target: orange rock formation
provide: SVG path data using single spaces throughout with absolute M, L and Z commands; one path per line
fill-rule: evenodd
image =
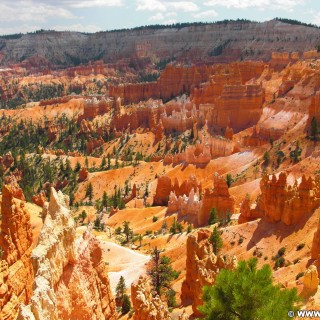
M 131 287 L 131 298 L 134 311 L 135 311 L 133 319 L 136 320 L 170 320 L 171 318 L 170 314 L 167 308 L 161 300 L 159 296 L 153 296 L 151 287 L 150 283 L 146 278 L 140 277 L 136 284 L 133 283 Z
M 20 307 L 19 319 L 105 319 L 116 320 L 115 302 L 111 293 L 106 264 L 102 259 L 102 252 L 97 240 L 89 231 L 85 232 L 82 239 L 75 240 L 75 229 L 74 220 L 71 216 L 68 207 L 68 198 L 61 193 L 51 189 L 50 203 L 44 210 L 45 221 L 39 237 L 38 246 L 32 251 L 32 259 L 35 275 L 33 287 L 34 291 L 29 305 Z
M 301 218 L 310 214 L 320 205 L 320 191 L 311 176 L 308 180 L 303 174 L 300 185 L 297 180 L 293 186 L 287 184 L 287 175 L 285 172 L 281 172 L 278 178 L 274 175 L 272 176 L 270 180 L 268 175 L 264 175 L 260 183 L 261 194 L 258 197 L 256 206 L 248 211 L 248 207 L 243 206 L 239 222 L 249 221 L 260 217 L 265 218 L 269 221 L 274 222 L 281 221 L 287 225 L 296 224 Z
M 11 320 L 16 319 L 20 303 L 28 303 L 31 297 L 32 293 L 33 272 L 32 265 L 30 258 L 31 254 L 32 238 L 32 234 L 30 222 L 30 213 L 25 209 L 24 202 L 18 202 L 14 197 L 15 191 L 11 185 L 4 185 L 2 189 L 2 195 L 1 212 L 2 216 L 1 233 L 1 246 L 3 253 L 0 262 L 0 319 Z
M 216 256 L 213 252 L 212 246 L 209 242 L 210 232 L 209 230 L 199 230 L 197 234 L 193 234 L 188 237 L 187 242 L 186 276 L 186 278 L 182 284 L 181 297 L 183 304 L 187 305 L 192 304 L 193 313 L 197 316 L 201 315 L 197 308 L 203 303 L 202 298 L 202 288 L 206 285 L 208 286 L 213 285 L 219 270 L 223 268 L 234 269 L 237 265 L 237 261 L 236 257 L 230 257 L 228 256 L 224 257 Z
M 223 214 L 232 213 L 234 212 L 234 207 L 235 201 L 230 195 L 227 184 L 224 178 L 219 176 L 215 175 L 214 180 L 214 188 L 211 192 L 209 189 L 206 189 L 203 195 L 201 209 L 198 215 L 198 225 L 203 226 L 208 225 L 209 218 L 211 209 L 216 208 L 219 216 L 222 217 Z

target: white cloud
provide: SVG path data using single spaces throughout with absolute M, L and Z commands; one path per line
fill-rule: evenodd
M 19 25 L 11 27 L 0 27 L 0 34 L 3 35 L 14 34 L 19 33 L 23 33 L 32 32 L 36 30 L 40 30 L 41 28 L 40 26 L 36 25 L 25 25 L 27 24 L 20 25 L 19 23 Z
M 36 4 L 31 1 L 17 1 L 13 7 L 11 2 L 6 0 L 0 4 L 0 20 L 3 22 L 29 21 L 45 22 L 47 18 L 52 17 L 58 18 L 71 19 L 76 18 L 70 11 L 63 8 L 57 7 L 47 4 L 42 3 Z
M 164 12 L 172 10 L 174 11 L 187 12 L 194 12 L 199 11 L 199 6 L 195 3 L 191 1 L 171 1 L 149 0 L 137 0 L 136 3 L 136 10 L 139 11 L 159 11 Z
M 149 20 L 154 21 L 160 21 L 164 19 L 166 17 L 163 15 L 164 14 L 160 12 L 150 17 Z
M 270 9 L 275 10 L 279 10 L 281 9 L 286 10 L 290 10 L 296 6 L 304 4 L 306 0 L 226 0 L 209 0 L 204 2 L 204 5 L 209 6 L 222 6 L 228 8 L 244 9 L 249 8 Z
M 71 7 L 78 8 L 99 7 L 116 7 L 123 6 L 124 4 L 122 0 L 83 0 L 78 1 L 70 0 L 65 3 Z
M 168 25 L 177 23 L 177 20 L 173 19 L 168 19 L 170 20 L 164 21 L 165 26 L 166 25 Z
M 216 11 L 214 10 L 206 10 L 208 11 L 204 11 L 197 13 L 192 14 L 193 19 L 194 18 L 201 19 L 217 17 L 218 15 Z

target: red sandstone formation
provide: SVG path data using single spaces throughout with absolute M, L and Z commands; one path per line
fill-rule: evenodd
M 314 235 L 311 251 L 311 258 L 314 259 L 319 260 L 320 258 L 320 218 L 319 220 L 318 226 L 317 230 Z
M 153 296 L 151 286 L 149 281 L 145 278 L 140 277 L 136 284 L 132 284 L 131 289 L 131 298 L 134 311 L 135 311 L 133 319 L 136 320 L 170 320 L 171 318 L 170 314 L 167 308 L 161 300 L 159 296 Z
M 240 222 L 253 220 L 260 217 L 266 219 L 271 222 L 281 221 L 287 225 L 295 224 L 302 218 L 312 213 L 320 204 L 320 191 L 311 176 L 308 180 L 303 174 L 300 185 L 297 180 L 293 186 L 287 184 L 287 175 L 285 172 L 281 172 L 278 178 L 273 174 L 270 180 L 268 175 L 264 175 L 260 183 L 261 193 L 257 199 L 256 207 L 251 209 L 248 213 L 247 207 L 241 214 Z
M 189 195 L 192 189 L 196 192 L 201 192 L 202 188 L 201 183 L 198 182 L 195 176 L 190 175 L 188 179 L 183 181 L 183 182 L 180 186 L 177 177 L 172 185 L 171 179 L 168 176 L 164 175 L 159 177 L 155 195 L 154 198 L 154 205 L 161 205 L 159 206 L 167 205 L 168 203 L 170 193 L 173 192 L 178 196 Z
M 43 319 L 101 319 L 116 320 L 115 302 L 110 289 L 106 263 L 102 259 L 102 251 L 98 241 L 89 230 L 85 232 L 82 239 L 75 240 L 76 235 L 74 221 L 67 206 L 69 199 L 60 192 L 58 193 L 52 188 L 49 206 L 44 208 L 44 224 L 40 234 L 37 247 L 33 250 L 32 255 L 35 277 L 33 288 L 34 290 L 29 305 L 21 307 L 18 319 L 38 320 Z
M 8 153 L 4 155 L 1 157 L 0 158 L 0 164 L 3 168 L 4 172 L 5 171 L 14 163 L 14 158 L 12 156 L 11 152 L 8 152 Z
M 86 180 L 88 176 L 88 174 L 89 174 L 87 169 L 85 167 L 81 167 L 80 171 L 79 172 L 78 182 L 82 182 Z
M 101 136 L 97 139 L 91 139 L 87 142 L 86 143 L 86 150 L 88 154 L 90 154 L 97 148 L 103 145 L 104 143 L 104 141 Z
M 181 299 L 184 305 L 192 304 L 193 313 L 197 316 L 201 315 L 197 308 L 202 304 L 202 290 L 203 286 L 208 285 L 208 286 L 213 285 L 217 275 L 222 268 L 233 269 L 237 266 L 237 261 L 236 257 L 227 257 L 216 256 L 213 252 L 212 246 L 208 240 L 210 236 L 210 230 L 199 230 L 197 234 L 193 234 L 188 237 L 187 242 L 186 276 L 186 278 L 182 284 L 181 295 Z
M 25 209 L 24 202 L 18 202 L 14 197 L 15 189 L 10 185 L 4 185 L 2 189 L 2 195 L 1 212 L 2 216 L 1 233 L 1 247 L 4 253 L 0 259 L 0 319 L 11 320 L 16 319 L 20 303 L 29 303 L 32 293 L 33 271 L 30 258 L 31 254 L 32 238 L 32 234 L 30 222 L 30 213 Z
M 208 224 L 211 209 L 216 208 L 219 216 L 222 217 L 222 215 L 228 213 L 232 214 L 234 211 L 234 206 L 235 202 L 233 198 L 230 196 L 227 184 L 224 178 L 216 175 L 214 178 L 214 187 L 213 191 L 206 189 L 203 195 L 202 201 L 201 210 L 198 215 L 198 226 L 204 226 Z
M 137 188 L 135 183 L 132 188 L 131 194 L 124 198 L 123 200 L 126 204 L 127 203 L 134 199 L 135 197 L 136 199 L 137 193 Z
M 44 205 L 47 201 L 47 199 L 44 191 L 41 191 L 41 192 L 33 196 L 32 199 L 33 203 L 34 203 L 39 206 L 42 207 L 44 207 Z

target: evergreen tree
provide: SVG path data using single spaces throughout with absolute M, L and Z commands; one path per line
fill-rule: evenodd
M 278 285 L 274 285 L 272 281 L 272 272 L 269 265 L 264 265 L 261 269 L 257 270 L 257 259 L 251 259 L 248 261 L 240 261 L 236 270 L 232 270 L 222 269 L 218 275 L 214 286 L 205 286 L 203 292 L 203 298 L 204 304 L 198 308 L 205 316 L 206 320 L 224 319 L 225 320 L 236 320 L 240 319 L 251 320 L 264 320 L 287 319 L 289 310 L 295 311 L 297 309 L 296 304 L 298 300 L 296 289 L 283 289 Z
M 311 135 L 315 141 L 316 139 L 317 141 L 319 132 L 318 123 L 316 117 L 313 117 L 311 123 Z
M 102 208 L 107 208 L 108 206 L 108 197 L 106 191 L 104 191 L 101 203 Z
M 217 210 L 216 208 L 212 208 L 210 212 L 209 221 L 209 223 L 207 224 L 212 225 L 218 222 L 218 217 Z
M 101 163 L 101 166 L 100 166 L 102 170 L 106 165 L 108 163 L 106 162 L 106 158 L 104 156 Z
M 123 226 L 123 233 L 125 234 L 126 238 L 126 243 L 130 242 L 129 241 L 129 237 L 130 237 L 132 233 L 132 229 L 129 226 L 130 223 L 128 221 L 124 221 Z
M 118 283 L 116 287 L 116 299 L 119 304 L 121 304 L 123 301 L 124 296 L 126 291 L 126 287 L 125 280 L 123 276 L 121 276 Z
M 131 307 L 131 302 L 129 296 L 126 294 L 124 294 L 123 299 L 121 310 L 122 314 L 126 314 L 130 311 Z
M 178 228 L 176 219 L 174 216 L 174 220 L 172 225 L 170 229 L 171 234 L 176 234 L 177 232 L 177 228 Z
M 233 179 L 231 174 L 227 174 L 226 178 L 226 182 L 228 186 L 228 188 L 230 188 L 233 182 Z
M 108 153 L 107 157 L 107 161 L 108 165 L 107 163 L 107 169 L 110 169 L 111 167 L 111 157 L 109 153 Z
M 217 255 L 220 251 L 223 245 L 223 242 L 220 235 L 219 231 L 217 227 L 214 227 L 213 231 L 209 239 L 209 241 L 211 244 L 212 245 L 214 254 Z
M 263 159 L 266 166 L 268 166 L 270 162 L 270 155 L 269 151 L 266 151 L 263 156 Z
M 170 285 L 172 281 L 178 278 L 179 273 L 173 269 L 171 265 L 171 261 L 169 257 L 165 256 L 160 257 L 160 250 L 155 247 L 152 254 L 152 265 L 148 273 L 151 277 L 151 280 L 154 290 L 160 295 L 170 289 L 171 289 Z
M 91 182 L 87 185 L 86 190 L 85 196 L 89 198 L 90 202 L 92 200 L 93 196 L 93 188 Z

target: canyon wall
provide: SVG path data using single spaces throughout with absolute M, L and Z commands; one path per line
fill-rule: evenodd
M 237 267 L 237 261 L 236 257 L 223 256 L 216 256 L 213 252 L 212 246 L 209 241 L 210 234 L 210 230 L 200 230 L 195 234 L 189 235 L 187 242 L 186 274 L 186 277 L 182 284 L 181 295 L 182 304 L 187 305 L 192 304 L 193 313 L 197 316 L 201 316 L 201 314 L 197 308 L 203 304 L 202 297 L 203 293 L 202 290 L 204 286 L 210 286 L 214 284 L 217 275 L 222 268 L 233 269 Z
M 248 210 L 248 206 L 243 206 L 239 220 L 239 222 L 246 222 L 260 217 L 272 222 L 281 221 L 287 225 L 297 224 L 302 218 L 311 214 L 316 208 L 320 206 L 320 191 L 316 183 L 311 177 L 308 179 L 303 175 L 299 184 L 297 180 L 294 185 L 289 185 L 287 182 L 287 175 L 285 172 L 281 172 L 278 178 L 274 175 L 272 175 L 271 180 L 267 174 L 263 176 L 260 183 L 261 194 L 257 197 L 256 206 Z
M 134 311 L 133 320 L 170 320 L 171 318 L 170 314 L 167 308 L 158 295 L 153 296 L 150 281 L 145 278 L 140 277 L 137 283 L 133 283 L 131 286 L 131 298 Z
M 11 185 L 4 185 L 2 189 L 1 216 L 2 214 L 1 233 L 1 242 L 0 271 L 0 318 L 4 320 L 15 320 L 19 310 L 20 303 L 28 303 L 32 294 L 33 270 L 30 258 L 32 246 L 32 235 L 29 212 L 25 209 L 25 203 L 14 198 L 15 191 L 15 187 Z
M 85 319 L 116 319 L 115 303 L 110 290 L 106 264 L 102 260 L 102 252 L 97 240 L 90 234 L 90 230 L 85 232 L 82 239 L 75 241 L 76 234 L 74 220 L 71 216 L 68 207 L 68 198 L 60 192 L 58 194 L 52 187 L 49 205 L 44 207 L 44 224 L 39 237 L 38 244 L 32 253 L 31 259 L 34 269 L 35 277 L 33 287 L 33 294 L 29 305 L 20 307 L 19 319 L 60 319 L 64 318 Z

